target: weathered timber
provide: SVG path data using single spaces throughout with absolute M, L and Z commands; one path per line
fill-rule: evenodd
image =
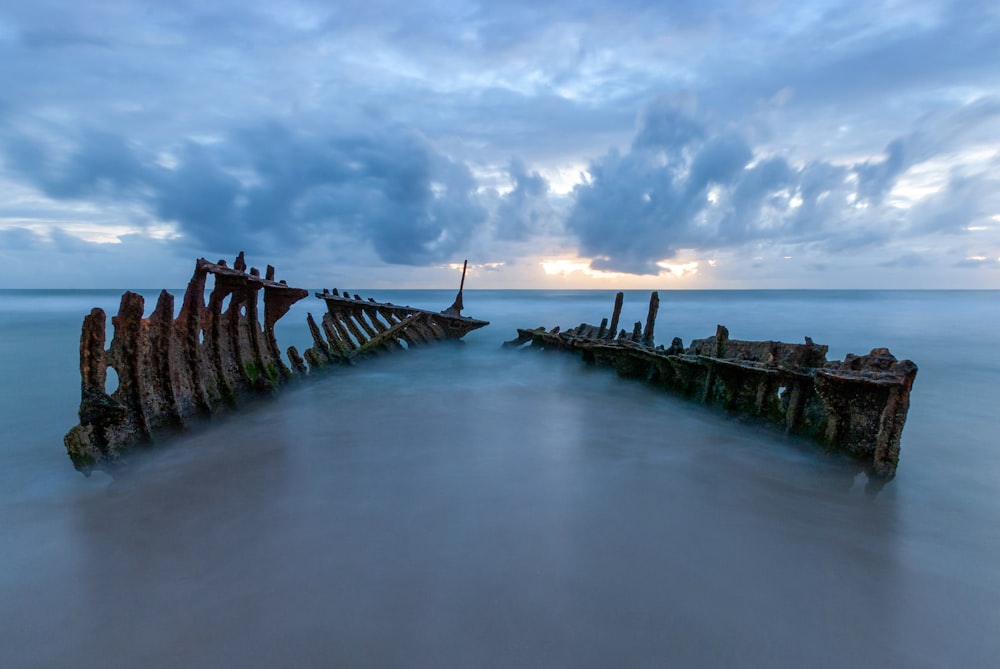
M 462 287 L 452 307 L 441 314 L 409 307 L 401 307 L 334 293 L 316 294 L 328 304 L 320 328 L 310 313 L 306 320 L 314 344 L 301 355 L 294 346 L 288 349 L 288 365 L 282 360 L 273 327 L 308 291 L 274 280 L 275 268 L 267 264 L 264 279 L 255 267 L 248 270 L 242 251 L 231 269 L 223 259 L 215 263 L 200 258 L 186 290 L 178 317 L 174 318 L 174 296 L 163 290 L 151 315 L 144 319 L 144 297 L 127 291 L 112 322 L 114 332 L 110 346 L 105 349 L 106 313 L 96 308 L 83 321 L 80 348 L 81 390 L 80 421 L 63 439 L 74 466 L 85 473 L 115 465 L 129 449 L 152 443 L 158 436 L 185 428 L 194 420 L 238 404 L 252 396 L 272 393 L 291 379 L 334 363 L 348 363 L 364 355 L 442 339 L 457 339 L 489 322 L 461 316 Z M 118 376 L 118 386 L 109 393 L 106 387 L 109 369 Z M 214 276 L 214 288 L 205 302 L 207 276 Z M 262 290 L 264 310 L 262 324 L 257 304 Z
M 651 298 L 645 331 L 640 338 L 638 322 L 630 337 L 623 332 L 613 340 L 622 304 L 622 293 L 617 294 L 609 333 L 604 327 L 584 324 L 570 330 L 518 329 L 518 336 L 503 346 L 579 352 L 586 362 L 613 367 L 620 376 L 640 379 L 744 417 L 764 420 L 792 434 L 804 435 L 834 450 L 847 453 L 861 461 L 870 480 L 881 482 L 893 479 L 898 465 L 901 435 L 908 412 L 910 394 L 918 366 L 910 360 L 898 360 L 885 348 L 876 348 L 865 356 L 847 355 L 843 361 L 826 361 L 827 348 L 806 337 L 804 345 L 771 341 L 744 341 L 731 339 L 725 326 L 718 326 L 715 336 L 693 340 L 687 348 L 677 336 L 668 348 L 653 345 L 653 330 L 660 297 L 654 292 Z
M 472 331 L 488 325 L 488 321 L 462 316 L 464 283 L 468 261 L 464 264 L 460 287 L 454 303 L 446 310 L 439 312 L 378 302 L 334 289 L 316 293 L 316 297 L 324 301 L 327 308 L 322 320 L 326 341 L 321 338 L 319 328 L 313 330 L 315 346 L 304 354 L 309 361 L 311 350 L 319 365 L 331 363 L 349 363 L 358 358 L 443 340 L 458 340 Z

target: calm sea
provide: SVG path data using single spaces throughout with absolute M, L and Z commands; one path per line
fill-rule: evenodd
M 94 305 L 115 313 L 120 291 L 0 291 L 0 435 L 0 667 L 1000 667 L 1000 446 L 998 442 L 1000 292 L 662 292 L 657 341 L 710 336 L 721 322 L 738 339 L 813 340 L 830 345 L 830 358 L 883 346 L 919 365 L 897 478 L 872 497 L 851 464 L 820 450 L 583 364 L 573 356 L 499 350 L 516 328 L 597 323 L 612 310 L 613 292 L 468 291 L 466 314 L 493 321 L 458 347 L 438 346 L 373 360 L 318 376 L 167 442 L 116 478 L 75 473 L 61 443 L 79 405 L 78 347 L 81 319 Z M 308 346 L 305 311 L 323 311 L 312 298 L 285 317 L 277 334 L 281 345 Z M 441 309 L 453 300 L 452 291 L 359 292 L 392 302 Z M 648 292 L 627 293 L 624 325 L 644 319 Z

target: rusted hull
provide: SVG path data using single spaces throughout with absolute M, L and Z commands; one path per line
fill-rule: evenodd
M 436 312 L 410 307 L 377 302 L 357 295 L 351 296 L 332 289 L 315 295 L 326 303 L 327 310 L 323 315 L 320 328 L 310 314 L 309 323 L 315 345 L 306 352 L 306 359 L 312 366 L 348 362 L 356 358 L 420 345 L 435 341 L 457 340 L 474 330 L 486 326 L 489 322 L 445 312 Z
M 901 437 L 909 407 L 909 397 L 918 367 L 910 360 L 896 360 L 886 348 L 878 348 L 863 356 L 847 355 L 844 361 L 826 361 L 827 347 L 806 339 L 805 345 L 772 341 L 743 341 L 729 339 L 727 329 L 719 325 L 715 336 L 693 341 L 686 349 L 677 337 L 669 348 L 654 346 L 652 334 L 659 303 L 658 295 L 654 292 L 645 328 L 636 323 L 632 333 L 615 333 L 623 295 L 619 292 L 610 328 L 606 320 L 599 326 L 583 324 L 567 331 L 518 329 L 518 337 L 504 344 L 511 347 L 530 346 L 543 349 L 579 352 L 586 361 L 613 367 L 623 377 L 637 378 L 741 416 L 763 420 L 793 434 L 805 435 L 820 443 L 859 458 L 871 478 L 886 482 L 895 476 L 899 458 Z
M 273 328 L 295 303 L 308 296 L 308 291 L 274 280 L 274 268 L 268 265 L 264 279 L 256 268 L 248 270 L 241 252 L 231 269 L 222 259 L 216 263 L 198 259 L 178 316 L 174 318 L 174 296 L 163 290 L 151 315 L 144 319 L 144 297 L 131 292 L 123 294 L 118 313 L 112 319 L 114 337 L 105 349 L 106 313 L 96 308 L 84 319 L 80 347 L 81 394 L 80 421 L 63 439 L 74 466 L 84 472 L 113 465 L 130 449 L 152 443 L 155 438 L 186 427 L 192 420 L 241 403 L 253 395 L 270 394 L 294 377 L 335 362 L 344 363 L 366 355 L 446 339 L 458 339 L 488 322 L 454 315 L 353 299 L 327 293 L 316 295 L 326 301 L 327 311 L 322 320 L 325 338 L 310 313 L 307 321 L 315 343 L 302 358 L 294 346 L 287 349 L 288 363 L 283 362 Z M 109 368 L 119 377 L 117 389 L 106 388 Z M 212 275 L 216 284 L 205 303 L 206 280 Z M 263 321 L 258 309 L 263 291 Z

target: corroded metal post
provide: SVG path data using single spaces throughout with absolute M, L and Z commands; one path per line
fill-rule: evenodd
M 443 313 L 450 316 L 459 317 L 461 316 L 461 312 L 464 307 L 463 300 L 463 291 L 467 268 L 467 258 L 463 263 L 463 268 L 459 291 L 453 304 L 447 309 Z
M 616 295 L 612 317 L 608 330 L 608 337 L 612 339 L 618 335 L 618 326 L 623 303 L 624 296 L 623 292 L 618 292 Z
M 653 291 L 651 294 L 645 327 L 642 338 L 643 345 L 652 346 L 654 341 L 654 328 L 659 306 L 659 297 L 657 291 Z

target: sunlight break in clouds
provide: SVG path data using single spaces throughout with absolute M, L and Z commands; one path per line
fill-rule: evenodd
M 473 272 L 477 270 L 495 271 L 500 269 L 506 264 L 503 262 L 488 262 L 484 263 L 469 263 L 467 267 L 470 272 Z M 446 266 L 450 269 L 460 271 L 464 268 L 464 263 L 450 263 Z
M 601 280 L 621 280 L 628 277 L 626 273 L 604 271 L 593 268 L 593 260 L 581 258 L 558 258 L 542 261 L 541 265 L 545 274 L 550 276 L 578 274 Z M 697 274 L 699 263 L 694 261 L 680 264 L 660 261 L 655 264 L 665 271 L 660 273 L 660 276 L 676 278 Z M 710 261 L 710 265 L 714 265 L 714 261 Z

